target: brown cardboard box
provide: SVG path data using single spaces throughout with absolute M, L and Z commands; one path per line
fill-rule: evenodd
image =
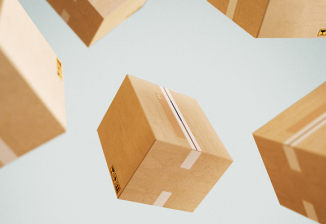
M 110 31 L 143 6 L 146 0 L 47 0 L 48 2 L 81 39 L 88 47 L 92 45 Z
M 207 0 L 209 2 L 254 37 L 265 38 L 307 38 L 326 37 L 326 19 L 325 15 L 326 7 L 326 0 L 316 0 L 312 1 L 304 0 Z
M 60 134 L 66 131 L 66 127 L 63 75 L 60 62 L 48 44 L 17 0 L 0 0 L 0 167 Z
M 115 188 L 117 196 L 120 199 L 180 210 L 193 212 L 219 179 L 232 163 L 232 159 L 225 148 L 196 100 L 192 98 L 128 75 L 123 82 L 100 125 L 98 129 L 99 136 Z
M 321 223 L 326 223 L 326 139 L 326 82 L 287 109 L 254 133 L 253 135 L 279 200 L 280 204 Z

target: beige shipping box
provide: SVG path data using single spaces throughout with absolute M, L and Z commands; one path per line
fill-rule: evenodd
M 109 168 L 118 199 L 120 199 L 185 211 L 193 212 L 232 163 L 232 159 L 196 100 L 192 98 L 128 75 L 123 82 L 120 88 L 103 119 L 98 129 L 99 136 L 107 163 Z
M 17 0 L 0 0 L 0 167 L 60 134 L 66 131 L 65 103 L 63 75 L 61 65 L 55 54 L 32 21 Z
M 326 82 L 280 114 L 253 134 L 262 158 L 280 203 L 284 206 L 321 223 L 326 223 L 326 139 Z
M 315 0 L 311 1 L 307 0 L 207 0 L 209 2 L 254 37 L 263 38 L 307 38 L 326 37 L 326 18 L 325 14 L 326 10 L 326 0 Z
M 62 18 L 74 31 L 79 37 L 88 47 L 92 45 L 114 28 L 139 9 L 145 4 L 146 0 L 46 0 L 56 11 Z

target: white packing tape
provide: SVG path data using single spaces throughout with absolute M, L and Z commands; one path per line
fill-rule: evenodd
M 62 19 L 63 19 L 67 24 L 70 18 L 70 15 L 68 13 L 64 8 L 61 14 Z
M 0 137 L 0 159 L 1 163 L 5 165 L 16 159 L 18 157 L 2 139 Z
M 326 125 L 326 112 L 325 112 L 307 125 L 299 131 L 294 135 L 284 142 L 283 147 L 284 150 L 289 164 L 292 170 L 294 170 L 298 172 L 302 172 L 294 149 L 292 148 L 294 147 L 320 129 L 322 126 Z
M 153 205 L 156 206 L 163 207 L 163 206 L 169 198 L 170 197 L 172 193 L 164 191 L 162 191 L 162 192 Z
M 201 152 L 193 150 L 192 150 L 185 160 L 181 166 L 181 168 L 187 169 L 191 169 L 191 168 L 197 160 L 201 154 Z
M 318 222 L 318 218 L 315 210 L 313 204 L 310 203 L 304 200 L 303 199 L 303 204 L 308 217 L 311 219 L 316 221 L 317 222 Z
M 320 128 L 326 124 L 326 112 L 325 112 L 303 128 L 298 132 L 290 138 L 284 142 L 284 144 L 292 146 L 298 145 L 298 144 L 311 135 Z
M 230 0 L 229 3 L 226 14 L 227 18 L 228 17 L 232 20 L 234 16 L 235 11 L 237 4 L 238 0 Z
M 196 150 L 196 148 L 191 139 L 188 133 L 179 117 L 172 104 L 169 97 L 168 96 L 165 90 L 165 88 L 160 86 L 160 88 L 167 102 L 175 117 L 178 122 L 178 123 L 187 139 L 192 149 Z
M 168 89 L 164 88 L 164 89 L 166 92 L 173 105 L 174 106 L 176 111 L 180 117 L 183 125 L 184 125 L 185 128 L 190 138 L 195 146 L 195 149 L 199 151 L 201 151 L 201 149 L 195 138 L 190 129 L 188 125 L 187 124 L 187 123 L 178 107 L 172 96 L 172 95 Z
M 301 172 L 301 168 L 300 167 L 299 162 L 296 155 L 295 150 L 289 146 L 285 145 L 283 145 L 283 148 L 288 162 L 291 169 L 297 171 L 297 172 Z

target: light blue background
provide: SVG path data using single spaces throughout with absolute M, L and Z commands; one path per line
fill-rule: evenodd
M 20 0 L 23 6 L 63 63 L 65 76 L 66 103 L 68 132 L 36 149 L 0 170 L 0 224 L 30 224 L 93 223 L 97 224 L 118 223 L 194 223 L 250 223 L 264 224 L 315 223 L 310 220 L 279 205 L 277 198 L 251 133 L 255 131 L 292 104 L 326 81 L 326 39 L 254 39 L 211 5 L 204 0 L 148 0 L 144 7 L 90 48 L 87 48 L 45 0 Z M 135 203 L 116 199 L 113 187 L 96 130 L 126 74 L 130 74 L 197 99 L 234 160 L 233 164 L 199 206 L 194 213 L 190 213 Z

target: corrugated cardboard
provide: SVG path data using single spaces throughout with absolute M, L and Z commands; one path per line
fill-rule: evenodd
M 326 137 L 326 82 L 290 107 L 276 117 L 253 134 L 263 160 L 280 203 L 280 204 L 321 223 L 326 223 Z
M 326 0 L 316 0 L 312 1 L 302 0 L 207 0 L 209 2 L 254 37 L 263 38 L 321 38 L 326 37 L 326 32 L 322 35 L 320 34 L 321 30 L 326 30 L 326 19 L 325 15 L 326 7 Z
M 8 163 L 14 159 L 20 156 L 60 134 L 66 131 L 66 125 L 64 91 L 63 75 L 60 61 L 17 0 L 1 0 L 0 5 L 0 114 L 0 166 Z
M 88 47 L 92 45 L 136 11 L 142 7 L 147 0 L 47 0 L 48 2 Z
M 119 199 L 186 211 L 193 212 L 223 174 L 232 163 L 232 159 L 223 145 L 204 113 L 195 99 L 128 75 L 125 79 L 98 128 L 98 133 L 115 188 Z

